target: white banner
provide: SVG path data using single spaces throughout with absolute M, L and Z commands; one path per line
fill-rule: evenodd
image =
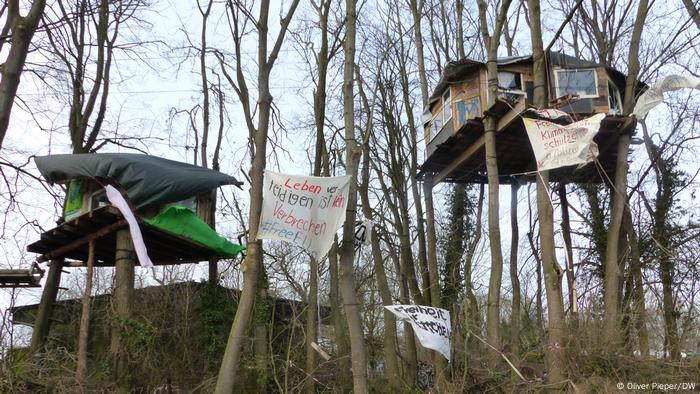
M 654 84 L 644 93 L 638 99 L 633 112 L 637 119 L 641 119 L 654 107 L 662 102 L 664 98 L 662 93 L 669 91 L 673 91 L 685 88 L 689 88 L 700 89 L 700 78 L 692 76 L 687 76 L 671 75 Z
M 593 139 L 599 130 L 601 121 L 606 115 L 602 113 L 565 126 L 542 120 L 523 118 L 527 133 L 533 149 L 537 164 L 537 172 L 566 166 L 583 164 L 593 160 L 598 154 L 598 148 Z
M 321 177 L 288 175 L 267 170 L 264 175 L 263 194 L 263 205 L 257 239 L 270 239 L 286 241 L 300 246 L 310 252 L 313 257 L 320 260 L 327 254 L 332 244 L 335 233 L 345 219 L 349 188 L 350 176 L 332 177 Z
M 451 327 L 450 312 L 444 309 L 432 307 L 416 305 L 393 305 L 384 307 L 396 315 L 398 319 L 408 321 L 412 326 L 414 331 L 420 342 L 424 347 L 435 350 L 450 360 L 451 347 L 450 343 Z
M 127 221 L 135 251 L 141 266 L 146 268 L 153 267 L 153 264 L 148 256 L 146 247 L 137 221 L 130 207 L 127 202 L 119 191 L 111 185 L 107 185 L 105 188 L 107 198 L 122 214 Z

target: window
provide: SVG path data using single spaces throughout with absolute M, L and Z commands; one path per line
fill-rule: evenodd
M 620 92 L 618 88 L 615 84 L 608 80 L 608 94 L 609 112 L 610 114 L 621 115 L 622 113 L 622 102 Z
M 94 210 L 111 204 L 106 195 L 106 192 L 103 188 L 92 193 L 90 197 L 90 210 Z
M 439 133 L 442 128 L 443 124 L 442 115 L 441 113 L 438 113 L 433 120 L 431 126 L 431 139 L 435 137 Z
M 498 84 L 499 88 L 508 91 L 523 91 L 522 77 L 520 73 L 508 72 L 498 72 Z
M 444 125 L 451 121 L 452 116 L 451 99 L 450 89 L 448 88 L 446 92 L 442 96 L 439 101 L 437 101 L 435 105 L 442 105 L 442 108 L 434 116 L 427 126 L 427 139 L 428 137 L 430 142 L 442 129 Z M 430 114 L 430 112 L 426 112 L 425 116 Z
M 450 92 L 449 87 L 448 89 L 445 93 L 442 98 L 443 104 L 443 124 L 448 122 L 451 118 L 452 117 L 451 100 Z
M 556 78 L 557 97 L 561 97 L 570 94 L 577 95 L 581 98 L 587 98 L 598 97 L 597 86 L 597 77 L 595 69 L 585 69 L 581 70 L 557 70 L 555 74 Z

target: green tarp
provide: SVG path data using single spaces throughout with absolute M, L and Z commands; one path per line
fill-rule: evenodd
M 64 182 L 75 179 L 88 178 L 102 178 L 118 182 L 125 190 L 131 203 L 137 208 L 159 205 L 184 200 L 227 184 L 239 185 L 243 184 L 230 175 L 209 169 L 150 155 L 123 153 L 105 153 L 101 154 L 65 154 L 35 157 L 36 166 L 49 183 Z
M 143 221 L 159 229 L 191 239 L 216 252 L 219 256 L 229 258 L 234 257 L 246 248 L 242 246 L 231 242 L 217 234 L 212 228 L 199 218 L 189 209 L 178 206 L 171 206 L 151 220 L 143 218 Z

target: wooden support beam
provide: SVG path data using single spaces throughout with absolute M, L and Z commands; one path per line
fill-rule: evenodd
M 485 143 L 485 137 L 486 136 L 482 135 L 459 156 L 453 161 L 445 168 L 433 177 L 433 184 L 437 184 L 443 180 L 447 176 L 473 155 L 480 149 L 484 147 Z
M 433 177 L 433 184 L 437 184 L 460 166 L 477 152 L 485 146 L 485 136 L 482 135 L 445 168 Z M 497 127 L 497 132 L 500 132 L 510 125 L 513 121 L 517 119 L 520 115 L 527 107 L 525 100 L 520 100 L 516 105 L 498 120 Z
M 71 242 L 37 258 L 37 262 L 41 263 L 50 260 L 60 257 L 71 251 L 103 236 L 127 226 L 125 218 L 102 228 L 84 237 Z
M 527 105 L 525 99 L 519 101 L 514 107 L 500 118 L 497 123 L 497 132 L 501 131 L 511 124 L 513 121 L 519 117 L 521 113 L 527 109 Z

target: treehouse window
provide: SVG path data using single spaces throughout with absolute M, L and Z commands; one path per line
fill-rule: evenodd
M 597 86 L 597 77 L 595 69 L 584 69 L 580 70 L 557 70 L 555 73 L 556 78 L 557 96 L 558 97 L 569 95 L 577 95 L 581 98 L 589 98 L 598 97 Z
M 621 98 L 620 91 L 616 85 L 608 80 L 608 90 L 609 114 L 619 115 L 623 114 L 622 113 L 622 102 Z
M 445 93 L 442 98 L 443 100 L 443 123 L 446 123 L 452 118 L 451 99 L 449 87 L 448 89 Z
M 430 126 L 431 130 L 431 139 L 435 137 L 440 131 L 442 129 L 443 123 L 442 116 L 442 112 L 439 112 L 432 121 Z
M 515 91 L 522 92 L 523 90 L 522 76 L 520 73 L 508 72 L 498 72 L 498 84 L 499 88 L 508 91 Z
M 92 193 L 90 197 L 90 210 L 94 210 L 111 204 L 107 198 L 106 193 L 104 189 L 100 189 Z
M 449 87 L 448 89 L 436 103 L 436 105 L 443 105 L 437 112 L 427 126 L 429 141 L 433 139 L 442 129 L 445 124 L 448 124 L 452 117 L 451 98 Z

